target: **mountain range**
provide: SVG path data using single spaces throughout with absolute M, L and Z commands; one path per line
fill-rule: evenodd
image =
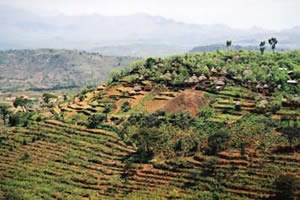
M 54 16 L 41 16 L 31 12 L 14 7 L 1 5 L 0 8 L 0 49 L 4 50 L 9 49 L 42 48 L 57 48 L 82 49 L 92 51 L 97 51 L 104 55 L 129 56 L 162 56 L 182 53 L 190 51 L 193 47 L 206 45 L 223 43 L 227 40 L 232 40 L 234 44 L 257 46 L 261 40 L 266 40 L 271 37 L 277 37 L 279 41 L 278 46 L 280 48 L 296 49 L 300 47 L 300 26 L 294 28 L 278 31 L 267 30 L 257 27 L 253 27 L 246 30 L 237 29 L 221 24 L 206 25 L 200 24 L 190 24 L 179 22 L 159 16 L 151 16 L 144 14 L 138 14 L 126 16 L 111 16 L 93 15 L 71 16 L 60 15 Z

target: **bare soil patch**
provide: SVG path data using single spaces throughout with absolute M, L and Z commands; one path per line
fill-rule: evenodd
M 164 105 L 163 110 L 164 110 L 168 113 L 172 113 L 179 112 L 187 111 L 188 112 L 194 116 L 198 113 L 200 108 L 208 104 L 210 100 L 206 97 L 205 97 L 203 93 L 195 90 L 185 90 L 180 94 L 176 97 L 170 100 Z

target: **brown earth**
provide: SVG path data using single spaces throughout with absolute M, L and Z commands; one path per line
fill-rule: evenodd
M 176 97 L 168 101 L 163 108 L 167 113 L 172 113 L 186 111 L 190 113 L 194 116 L 197 114 L 200 108 L 208 104 L 209 103 L 209 99 L 206 97 L 205 97 L 203 93 L 195 90 L 190 89 L 192 90 L 186 90 Z

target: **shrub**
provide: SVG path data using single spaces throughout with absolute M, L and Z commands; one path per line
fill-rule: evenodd
M 176 126 L 182 129 L 186 129 L 192 126 L 195 122 L 194 118 L 188 113 L 182 112 L 180 113 L 175 113 L 171 115 L 170 114 L 169 120 L 168 122 L 174 126 Z
M 276 191 L 275 192 L 276 194 L 274 199 L 277 200 L 291 200 L 300 199 L 295 195 L 297 195 L 297 191 L 300 186 L 300 180 L 296 177 L 292 175 L 280 175 L 275 181 L 274 183 Z
M 156 62 L 154 58 L 151 57 L 147 59 L 145 65 L 145 66 L 147 69 L 151 68 L 154 64 Z
M 29 123 L 31 119 L 31 118 L 33 115 L 33 113 L 17 112 L 18 113 L 11 114 L 9 117 L 9 125 L 12 126 L 22 126 L 26 127 Z
M 30 154 L 27 152 L 25 152 L 21 158 L 22 161 L 28 161 L 30 158 Z
M 293 145 L 295 141 L 296 140 L 300 138 L 300 128 L 294 127 L 284 127 L 283 129 L 282 127 L 281 133 L 283 137 L 287 138 L 288 142 L 289 140 L 290 148 L 293 148 Z
M 235 110 L 237 111 L 241 111 L 241 107 L 240 103 L 236 103 L 234 107 Z
M 89 115 L 88 122 L 88 128 L 95 128 L 102 122 L 107 119 L 105 114 L 101 113 L 97 114 L 94 114 L 90 116 Z
M 229 141 L 230 137 L 230 135 L 225 131 L 218 131 L 209 135 L 208 140 L 208 153 L 212 155 L 216 155 L 219 152 L 223 150 L 225 150 L 225 143 Z
M 216 169 L 216 164 L 218 163 L 218 159 L 216 157 L 212 157 L 208 159 L 204 161 L 203 161 L 202 165 L 203 169 L 203 172 L 202 172 L 204 176 L 210 176 L 214 174 Z
M 137 132 L 136 134 L 132 135 L 131 139 L 138 149 L 138 151 L 137 151 L 141 158 L 141 160 L 146 160 L 157 154 L 162 151 L 162 149 L 165 145 L 167 140 L 168 139 L 163 136 L 164 135 L 159 129 L 155 128 L 140 128 Z
M 192 155 L 198 150 L 199 146 L 199 142 L 197 137 L 185 137 L 178 139 L 175 143 L 174 148 L 173 148 L 175 153 L 180 156 L 190 156 Z
M 123 103 L 121 107 L 121 111 L 124 112 L 126 112 L 130 110 L 131 108 L 130 103 L 127 101 Z
M 4 195 L 4 199 L 2 200 L 26 200 L 27 198 L 25 199 L 23 195 L 22 197 L 22 193 L 21 191 L 13 190 L 9 190 L 5 192 Z

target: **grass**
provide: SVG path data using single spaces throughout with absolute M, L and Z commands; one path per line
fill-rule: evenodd
M 127 115 L 131 115 L 130 114 L 139 112 L 143 111 L 144 108 L 144 104 L 148 101 L 152 100 L 154 97 L 154 92 L 149 92 L 138 104 L 127 112 Z

